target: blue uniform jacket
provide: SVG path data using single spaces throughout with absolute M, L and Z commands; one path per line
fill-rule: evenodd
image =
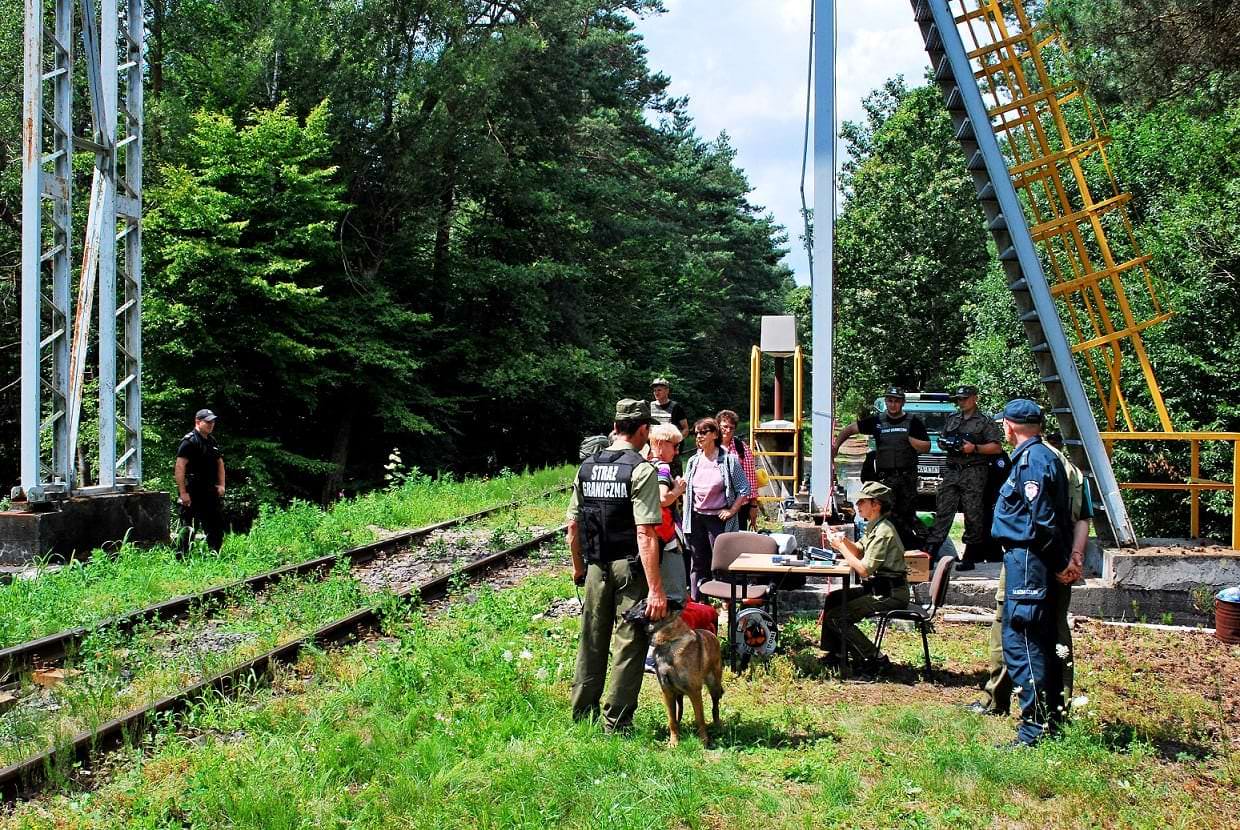
M 1067 478 L 1062 464 L 1044 444 L 1038 435 L 1021 443 L 1012 455 L 1010 473 L 999 492 L 991 528 L 992 537 L 1005 549 L 1006 588 L 1008 600 L 1044 600 L 1053 575 L 1067 567 L 1070 557 L 1072 525 Z

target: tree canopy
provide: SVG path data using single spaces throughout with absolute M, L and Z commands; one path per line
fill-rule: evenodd
M 760 315 L 780 311 L 792 277 L 780 262 L 786 237 L 766 211 L 748 201 L 749 186 L 726 135 L 704 140 L 694 129 L 685 100 L 666 95 L 668 79 L 649 70 L 634 17 L 662 11 L 657 0 L 327 0 L 150 0 L 148 8 L 146 379 L 149 474 L 155 475 L 198 406 L 216 408 L 231 465 L 245 474 L 247 501 L 299 495 L 322 499 L 377 478 L 393 445 L 424 470 L 485 471 L 569 459 L 582 434 L 606 429 L 616 397 L 647 395 L 654 374 L 670 376 L 677 396 L 696 415 L 745 400 L 748 350 L 757 339 Z M 2 46 L 7 78 L 20 77 L 20 36 Z M 6 169 L 0 220 L 18 205 L 16 179 Z M 3 149 L 16 148 L 17 119 L 5 119 Z M 16 0 L 2 0 L 5 21 L 22 18 Z M 5 259 L 5 292 L 16 282 L 15 263 Z M 15 389 L 0 402 L 4 418 L 16 408 Z M 16 462 L 6 451 L 1 473 L 11 480 Z M 14 310 L 0 292 L 0 314 Z

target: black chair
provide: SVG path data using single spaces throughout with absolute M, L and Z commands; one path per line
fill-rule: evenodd
M 954 557 L 946 556 L 939 560 L 931 581 L 928 606 L 912 601 L 906 608 L 877 613 L 878 619 L 874 637 L 874 646 L 881 651 L 883 640 L 890 622 L 894 620 L 902 620 L 915 623 L 920 630 L 925 663 L 924 668 L 924 675 L 928 681 L 931 675 L 931 663 L 928 645 L 928 633 L 932 628 L 933 620 L 946 598 L 952 569 L 955 561 Z

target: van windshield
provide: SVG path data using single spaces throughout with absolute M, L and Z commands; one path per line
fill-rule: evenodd
M 944 427 L 946 419 L 950 413 L 942 411 L 912 411 L 916 416 L 922 420 L 928 432 L 933 433 L 941 433 Z

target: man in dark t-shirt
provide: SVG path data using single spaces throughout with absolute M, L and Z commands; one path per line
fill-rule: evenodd
M 225 490 L 225 469 L 222 453 L 213 434 L 217 417 L 209 408 L 196 412 L 194 429 L 184 436 L 177 450 L 175 473 L 182 521 L 188 531 L 181 543 L 182 550 L 186 552 L 197 530 L 202 529 L 211 550 L 218 551 L 222 543 L 224 528 L 221 503 Z
M 682 405 L 670 399 L 670 382 L 661 376 L 653 380 L 651 385 L 653 397 L 651 404 L 651 416 L 659 423 L 670 423 L 681 431 L 682 435 L 688 435 L 688 422 L 687 415 Z
M 902 389 L 894 386 L 887 389 L 884 396 L 885 412 L 860 418 L 854 423 L 843 427 L 832 445 L 831 456 L 833 460 L 844 440 L 857 433 L 873 436 L 875 443 L 875 479 L 890 488 L 892 500 L 892 519 L 907 547 L 920 547 L 922 528 L 916 519 L 917 477 L 917 455 L 930 449 L 929 435 L 921 419 L 903 410 L 906 397 Z

